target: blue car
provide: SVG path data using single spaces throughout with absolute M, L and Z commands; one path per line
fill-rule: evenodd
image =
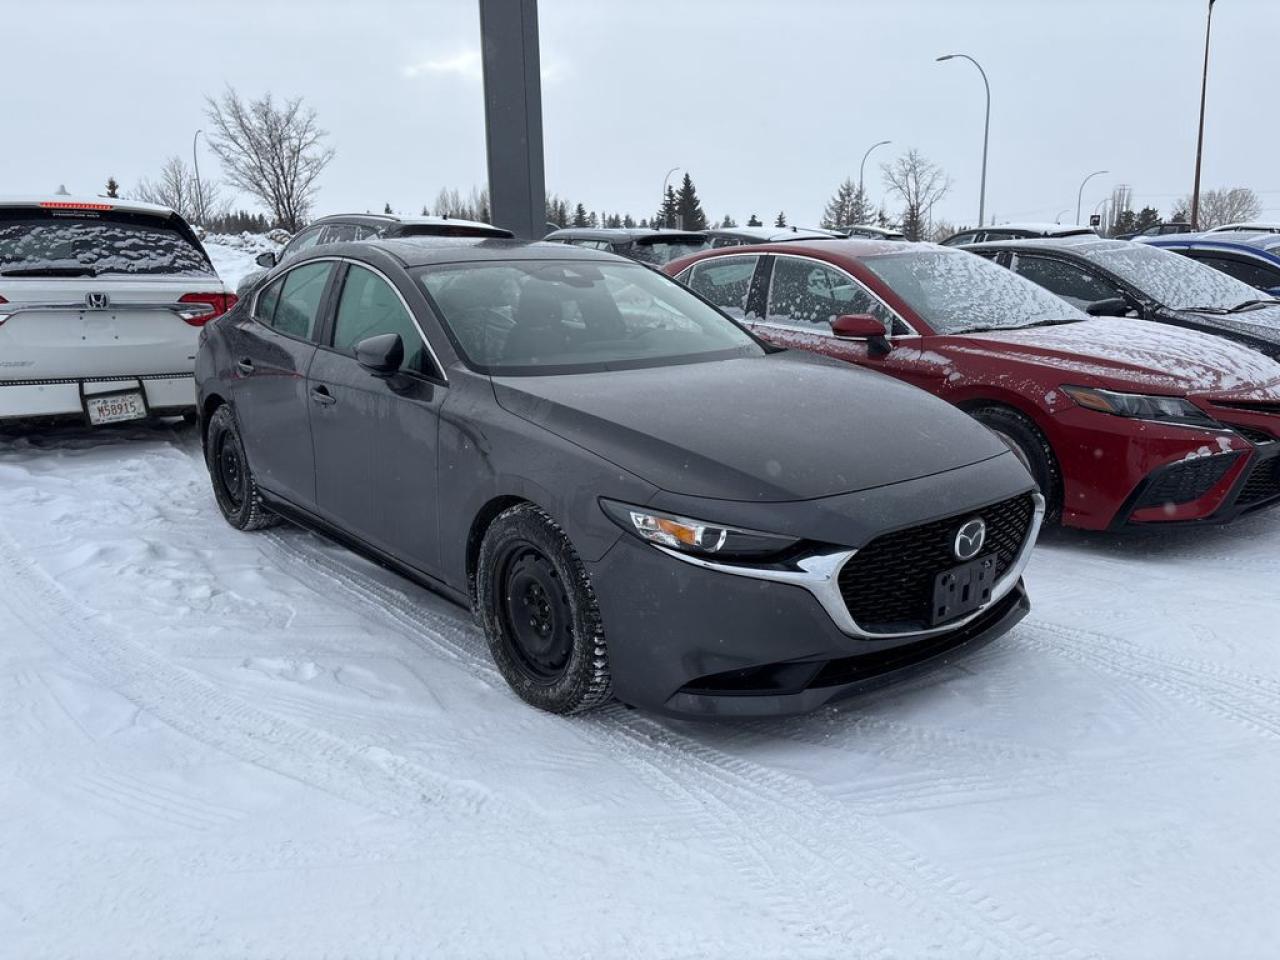
M 1144 242 L 1148 245 L 1170 250 L 1210 266 L 1271 295 L 1280 297 L 1280 234 L 1240 234 L 1208 233 L 1153 238 Z

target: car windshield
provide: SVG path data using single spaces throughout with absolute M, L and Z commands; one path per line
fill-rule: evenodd
M 677 258 L 705 249 L 707 245 L 705 241 L 640 241 L 633 245 L 632 255 L 637 260 L 658 265 L 663 265 Z
M 1207 308 L 1213 310 L 1226 310 L 1259 297 L 1256 289 L 1218 270 L 1176 253 L 1146 244 L 1087 245 L 1077 250 L 1081 255 L 1111 272 L 1157 302 L 1174 309 Z
M 533 260 L 498 263 L 471 263 L 423 268 L 416 273 L 464 360 L 482 372 L 507 375 L 536 375 L 584 372 L 763 354 L 763 347 L 734 323 L 675 282 L 639 264 Z
M 1085 314 L 1046 290 L 983 258 L 960 250 L 933 249 L 866 257 L 862 262 L 882 280 L 939 334 L 955 334 L 992 329 L 1013 329 L 1039 324 L 1088 320 Z
M 214 271 L 204 253 L 166 219 L 149 214 L 85 211 L 38 211 L 30 209 L 0 210 L 0 273 L 55 274 L 65 275 L 150 274 L 189 276 L 212 276 Z

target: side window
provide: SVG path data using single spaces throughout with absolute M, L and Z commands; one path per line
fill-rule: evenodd
M 828 325 L 836 317 L 847 314 L 870 314 L 885 322 L 887 331 L 893 319 L 892 314 L 883 304 L 849 276 L 836 268 L 815 262 L 792 257 L 780 256 L 774 262 L 768 300 L 767 322 L 812 331 L 829 332 Z
M 421 373 L 431 372 L 424 343 L 409 313 L 397 294 L 385 280 L 365 268 L 353 265 L 348 269 L 338 304 L 334 327 L 333 347 L 342 352 L 352 354 L 355 345 L 366 338 L 386 334 L 399 334 L 404 345 L 405 357 L 400 369 Z
M 976 242 L 976 232 L 968 232 L 956 235 L 943 241 L 943 245 L 960 246 L 970 244 Z
M 731 237 L 717 237 L 712 241 L 711 248 L 716 248 L 733 246 L 744 245 L 744 241 Z
M 319 240 L 318 245 L 352 241 L 356 239 L 357 229 L 356 225 L 348 223 L 329 223 L 325 228 Z
M 1016 257 L 1014 269 L 1020 275 L 1081 307 L 1102 300 L 1121 297 L 1123 292 L 1116 286 L 1096 275 L 1071 263 L 1043 257 L 1020 255 Z
M 321 234 L 324 229 L 323 224 L 306 229 L 294 236 L 282 251 L 280 259 L 281 261 L 313 247 L 318 243 Z
M 983 237 L 982 242 L 993 242 L 1013 239 L 1021 235 L 1008 231 L 988 230 Z
M 368 225 L 355 225 L 355 240 L 363 240 L 375 238 L 380 235 L 378 228 Z
M 1280 270 L 1263 264 L 1224 256 L 1212 256 L 1191 254 L 1195 259 L 1258 289 L 1267 290 L 1280 286 Z
M 329 261 L 301 265 L 285 274 L 280 285 L 280 293 L 271 318 L 262 320 L 277 331 L 301 339 L 313 341 L 322 298 L 333 266 Z
M 260 291 L 254 304 L 253 315 L 255 319 L 264 324 L 270 326 L 279 300 L 285 277 L 281 277 L 265 288 Z
M 699 262 L 693 266 L 687 276 L 687 286 L 736 319 L 744 319 L 751 283 L 759 258 L 753 255 L 724 257 Z

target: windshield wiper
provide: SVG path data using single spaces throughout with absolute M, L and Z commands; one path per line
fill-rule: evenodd
M 1280 302 L 1273 298 L 1263 298 L 1250 300 L 1240 303 L 1230 309 L 1226 312 L 1233 313 L 1241 312 L 1247 310 L 1260 308 L 1266 306 L 1271 306 L 1280 305 Z
M 992 325 L 973 327 L 959 331 L 960 334 L 1012 331 L 1048 326 L 1067 324 L 1081 322 L 1078 318 L 1057 318 L 1037 321 L 1019 325 Z
M 1232 311 L 1227 308 L 1211 306 L 1191 306 L 1187 307 L 1176 308 L 1186 312 L 1192 312 L 1205 313 L 1219 315 L 1223 315 Z
M 80 265 L 76 266 L 68 266 L 22 267 L 0 270 L 0 276 L 17 277 L 38 277 L 42 276 L 63 277 L 98 276 L 98 271 L 92 267 Z

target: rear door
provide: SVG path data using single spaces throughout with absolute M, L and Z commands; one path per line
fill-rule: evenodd
M 314 510 L 316 498 L 307 375 L 316 352 L 316 341 L 337 261 L 317 260 L 303 263 L 289 270 L 258 291 L 250 308 L 227 334 L 238 378 L 230 391 L 248 459 L 258 482 L 268 491 L 305 508 Z
M 332 328 L 311 367 L 308 385 L 319 511 L 325 518 L 377 548 L 428 574 L 439 573 L 436 471 L 439 412 L 447 394 L 445 378 L 405 298 L 385 274 L 369 266 L 347 262 L 335 290 Z M 398 374 L 378 377 L 355 362 L 354 348 L 362 339 L 392 333 L 400 335 L 406 354 Z

